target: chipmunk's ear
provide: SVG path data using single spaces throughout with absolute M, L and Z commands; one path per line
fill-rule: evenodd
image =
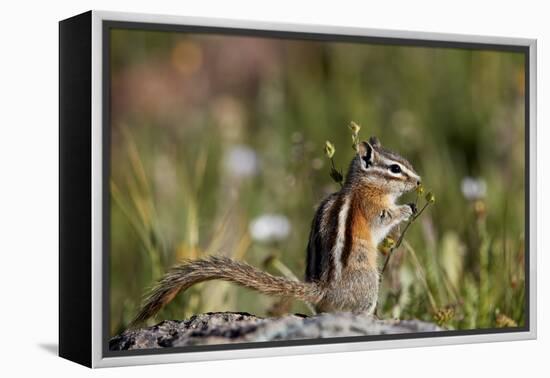
M 359 144 L 358 149 L 358 153 L 361 159 L 362 164 L 364 168 L 366 168 L 370 167 L 373 163 L 377 154 L 370 142 L 364 141 Z
M 376 136 L 372 136 L 369 138 L 369 142 L 371 146 L 376 147 L 381 147 L 381 144 L 379 140 Z

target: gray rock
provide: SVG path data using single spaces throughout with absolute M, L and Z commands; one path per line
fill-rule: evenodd
M 437 331 L 442 330 L 434 324 L 416 320 L 380 320 L 368 316 L 345 313 L 322 314 L 309 317 L 298 315 L 289 315 L 278 318 L 262 318 L 246 313 L 221 312 L 196 315 L 187 320 L 179 321 L 164 321 L 154 326 L 145 328 L 128 330 L 111 339 L 109 345 L 111 350 L 128 350 L 182 346 L 250 342 L 356 336 L 411 333 Z

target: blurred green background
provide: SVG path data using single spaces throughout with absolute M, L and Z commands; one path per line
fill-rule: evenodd
M 438 200 L 408 230 L 405 245 L 395 252 L 383 280 L 378 311 L 381 318 L 417 318 L 438 322 L 451 330 L 524 325 L 524 233 L 525 223 L 524 94 L 525 62 L 523 53 L 313 41 L 115 29 L 111 31 L 111 94 L 112 116 L 110 295 L 110 334 L 121 332 L 135 314 L 144 290 L 180 259 L 220 254 L 243 260 L 276 274 L 287 274 L 285 267 L 302 279 L 310 223 L 319 200 L 339 187 L 329 178 L 329 165 L 322 150 L 326 139 L 336 146 L 335 165 L 345 170 L 353 154 L 348 126 L 351 119 L 362 126 L 360 137 L 379 136 L 382 144 L 409 159 Z M 309 313 L 303 303 L 288 303 L 219 281 L 199 284 L 176 298 L 151 323 L 166 319 L 181 319 L 203 311 L 245 311 L 259 315 L 278 315 L 286 311 Z M 414 192 L 401 201 L 414 199 Z

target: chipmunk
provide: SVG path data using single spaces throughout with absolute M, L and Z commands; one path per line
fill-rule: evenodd
M 411 217 L 416 210 L 414 205 L 396 205 L 397 198 L 420 185 L 420 178 L 407 160 L 395 153 L 383 148 L 376 137 L 372 137 L 367 141 L 359 143 L 356 156 L 352 160 L 342 189 L 330 195 L 321 202 L 313 219 L 307 249 L 307 263 L 304 282 L 272 275 L 247 264 L 224 257 L 214 256 L 192 261 L 187 261 L 172 268 L 152 289 L 145 299 L 131 326 L 135 326 L 153 316 L 180 292 L 199 282 L 217 279 L 233 282 L 265 294 L 294 298 L 310 303 L 320 312 L 348 311 L 372 314 L 378 300 L 379 273 L 377 262 L 377 246 L 395 226 Z

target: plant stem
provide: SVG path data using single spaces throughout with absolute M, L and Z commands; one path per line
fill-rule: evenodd
M 426 274 L 420 263 L 416 254 L 412 247 L 409 243 L 405 241 L 405 247 L 409 252 L 413 259 L 416 269 L 417 275 L 421 280 L 426 290 L 431 307 L 434 314 L 437 312 L 437 304 L 433 295 L 430 289 L 426 278 Z
M 399 248 L 403 241 L 406 232 L 410 226 L 424 211 L 430 204 L 430 202 L 426 202 L 419 212 L 413 216 L 411 218 L 407 223 L 394 247 L 391 248 L 386 258 L 382 269 L 380 275 L 380 282 L 381 280 L 383 275 L 388 265 L 390 259 L 395 249 Z
M 288 278 L 294 281 L 299 281 L 299 280 L 289 268 L 276 257 L 274 257 L 271 261 L 272 266 L 276 269 L 281 273 L 282 273 L 284 277 Z
M 339 171 L 335 168 L 335 164 L 334 163 L 333 157 L 330 158 L 332 168 L 334 171 L 341 172 Z M 339 182 L 339 183 L 342 189 L 343 187 L 343 179 L 342 177 L 342 181 Z

